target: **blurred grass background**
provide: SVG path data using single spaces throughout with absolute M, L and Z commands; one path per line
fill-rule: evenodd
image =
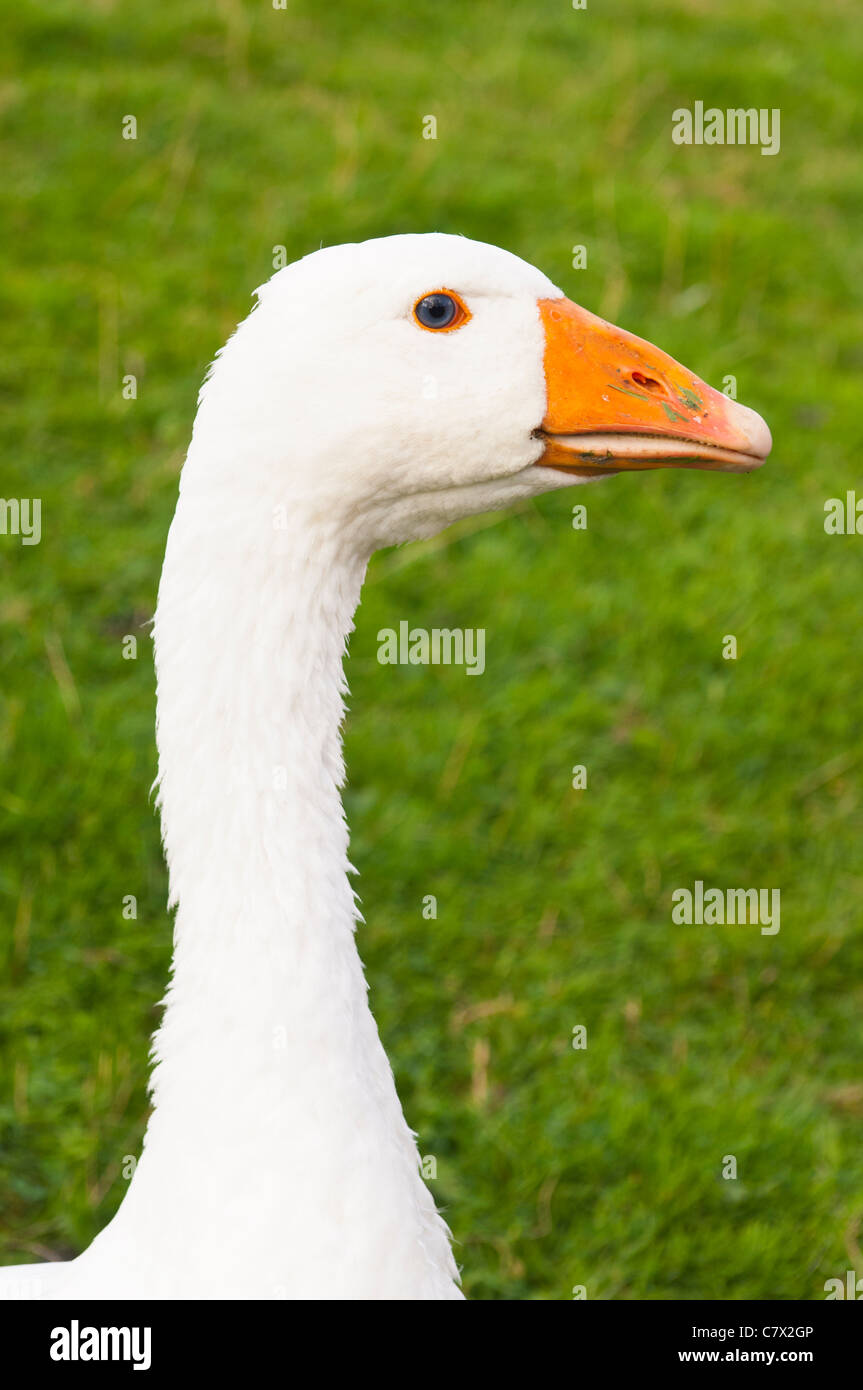
M 767 416 L 777 444 L 767 469 L 750 478 L 699 473 L 634 475 L 576 495 L 589 506 L 587 531 L 573 531 L 566 493 L 374 560 L 351 648 L 347 802 L 367 924 L 359 934 L 376 1014 L 421 1151 L 438 1159 L 433 1189 L 452 1226 L 469 1297 L 569 1298 L 576 1283 L 598 1298 L 812 1298 L 861 1260 L 863 1073 L 859 538 L 824 535 L 823 502 L 861 485 L 861 27 L 851 0 L 641 0 L 453 5 L 370 0 L 323 8 L 314 0 L 182 0 L 22 3 L 4 5 L 2 69 L 2 495 L 44 499 L 41 545 L 0 537 L 2 1046 L 0 1261 L 74 1255 L 102 1228 L 123 1196 L 122 1156 L 138 1152 L 146 1115 L 146 1056 L 170 957 L 166 880 L 152 807 L 154 686 L 148 627 L 199 379 L 284 244 L 291 259 L 324 244 L 410 230 L 448 230 L 499 243 L 539 265 L 575 299 L 659 344 L 715 385 L 734 374 L 740 398 Z M 378 666 L 376 632 L 405 618 L 416 625 L 487 628 L 487 672 Z M 694 882 L 782 889 L 782 932 L 670 925 L 671 891 Z M 782 151 L 672 145 L 671 111 L 700 99 L 708 105 L 781 109 Z M 120 659 L 125 633 L 138 634 L 139 660 Z M 570 789 L 574 763 L 588 764 L 588 790 Z M 123 374 L 138 375 L 138 401 L 121 399 Z M 422 920 L 422 895 L 438 896 L 438 921 Z M 123 115 L 137 116 L 138 141 L 120 139 Z M 724 634 L 738 636 L 738 660 L 721 659 Z M 738 1181 L 721 1180 L 725 1154 L 737 1155 Z M 587 1052 L 570 1047 L 575 1024 L 588 1026 Z M 573 245 L 587 245 L 587 269 L 571 269 Z M 137 921 L 120 915 L 125 894 L 138 896 Z M 438 140 L 422 139 L 424 115 L 436 115 Z

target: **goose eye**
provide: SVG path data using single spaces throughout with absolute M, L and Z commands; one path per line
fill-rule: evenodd
M 459 297 L 450 291 L 436 291 L 422 297 L 415 305 L 413 311 L 415 319 L 420 326 L 431 331 L 452 330 L 460 326 L 471 316 Z

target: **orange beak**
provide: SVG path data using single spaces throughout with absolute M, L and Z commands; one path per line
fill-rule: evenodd
M 538 302 L 545 335 L 544 363 L 547 391 L 547 411 L 538 434 L 547 444 L 538 464 L 590 477 L 619 471 L 679 467 L 742 472 L 760 467 L 772 448 L 771 433 L 759 414 L 710 387 L 662 351 L 563 298 Z

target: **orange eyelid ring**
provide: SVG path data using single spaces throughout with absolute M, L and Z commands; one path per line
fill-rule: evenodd
M 415 324 L 427 332 L 438 334 L 452 332 L 461 327 L 471 319 L 472 315 L 460 295 L 455 291 L 445 287 L 439 287 L 425 291 L 414 303 L 412 314 Z M 418 309 L 424 302 L 436 296 L 444 296 L 454 303 L 456 311 L 451 320 L 438 326 L 422 322 L 418 314 Z

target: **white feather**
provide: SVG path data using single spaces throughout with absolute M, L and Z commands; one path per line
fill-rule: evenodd
M 457 518 L 576 480 L 533 466 L 543 447 L 532 435 L 544 415 L 543 337 L 536 300 L 561 294 L 539 271 L 497 248 L 443 235 L 399 237 L 324 250 L 278 272 L 259 293 L 259 304 L 220 353 L 204 385 L 165 557 L 154 630 L 158 686 L 159 800 L 176 922 L 172 981 L 154 1046 L 153 1109 L 140 1162 L 118 1214 L 82 1255 L 69 1264 L 4 1270 L 0 1290 L 31 1279 L 45 1297 L 460 1299 L 448 1232 L 419 1173 L 416 1143 L 403 1115 L 372 1015 L 354 936 L 356 914 L 342 804 L 343 655 L 369 555 L 375 547 L 430 534 Z M 467 330 L 438 335 L 419 330 L 410 313 L 418 297 L 442 287 L 458 290 L 473 315 Z

